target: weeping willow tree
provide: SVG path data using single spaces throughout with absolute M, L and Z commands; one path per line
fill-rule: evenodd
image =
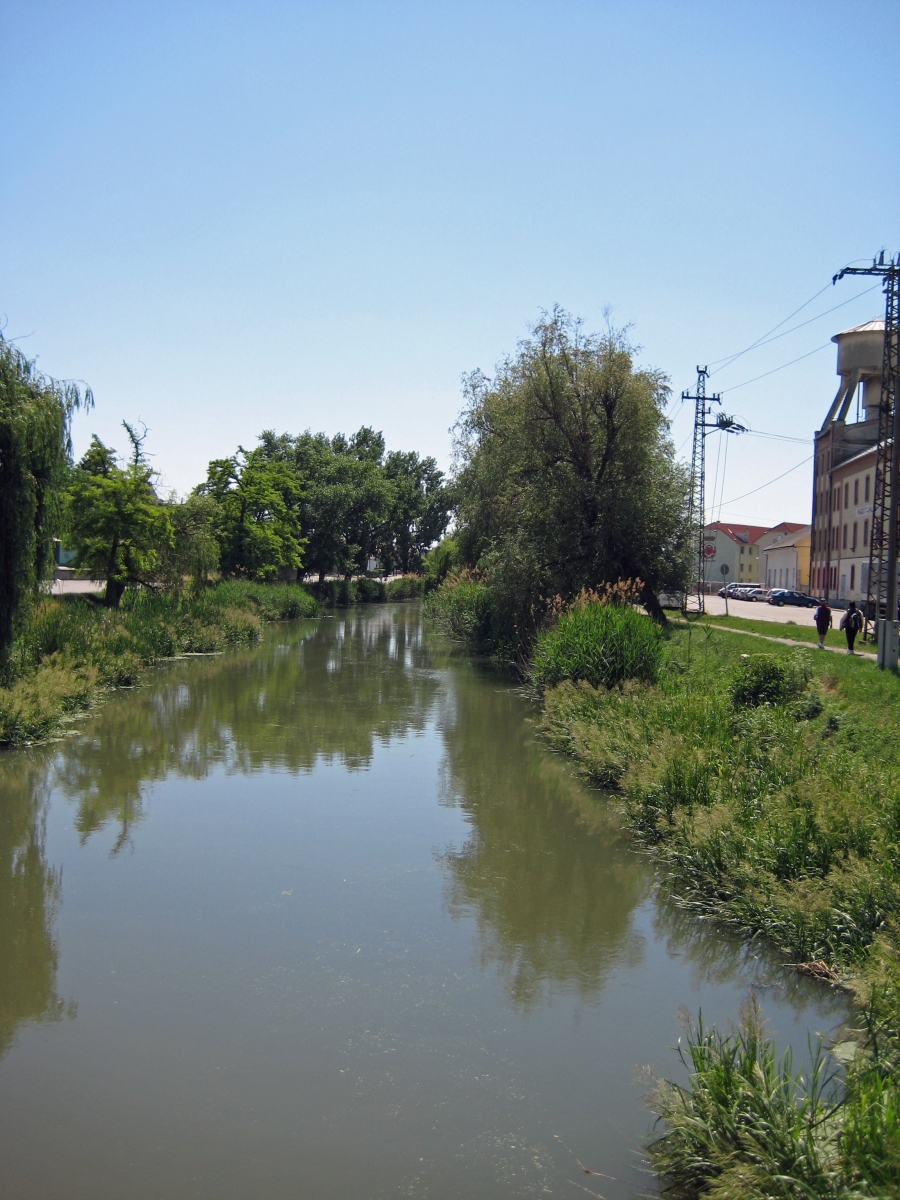
M 62 495 L 71 458 L 71 419 L 75 410 L 93 405 L 91 389 L 45 377 L 20 351 L 0 336 L 0 666 L 7 660 L 17 620 L 47 574 L 52 560 L 52 538 L 58 527 L 62 510 Z

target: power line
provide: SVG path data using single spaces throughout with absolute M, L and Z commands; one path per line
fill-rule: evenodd
M 727 502 L 729 505 L 756 493 L 779 481 L 796 470 L 813 460 L 814 455 L 809 455 L 807 458 L 768 482 L 740 496 L 731 499 Z
M 807 307 L 832 286 L 834 282 L 833 280 L 831 285 L 826 285 L 795 310 L 766 333 L 745 349 L 733 355 L 725 356 L 722 360 L 717 360 L 710 365 L 717 366 L 721 363 L 733 361 L 755 348 L 769 337 L 800 312 Z M 865 260 L 854 260 L 854 265 Z
M 746 432 L 750 435 L 772 440 L 776 440 L 809 445 L 810 439 L 807 437 L 797 437 L 786 435 L 779 435 L 756 430 L 748 429 Z
M 774 333 L 801 311 L 807 307 L 833 285 L 827 284 L 797 309 L 743 350 L 732 355 L 726 356 L 711 365 L 716 366 L 720 363 L 731 362 L 749 352 Z
M 739 389 L 786 368 L 815 354 L 827 348 L 831 345 L 831 341 L 828 342 L 811 351 L 760 375 L 754 377 L 739 384 L 723 390 L 723 392 L 728 392 Z
M 729 360 L 718 360 L 726 364 L 711 374 L 717 374 L 726 369 L 738 358 L 752 349 L 757 349 L 770 344 L 828 315 L 879 288 L 880 284 L 876 284 L 871 287 L 821 313 L 816 316 L 798 324 L 772 337 L 766 337 L 745 350 L 734 356 Z

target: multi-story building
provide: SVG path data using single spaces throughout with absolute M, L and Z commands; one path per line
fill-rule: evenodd
M 809 588 L 811 534 L 811 526 L 783 521 L 760 538 L 758 542 L 762 564 L 760 575 L 762 583 L 769 588 L 784 588 L 805 591 Z
M 832 339 L 837 345 L 837 371 L 842 381 L 823 425 L 815 436 L 810 590 L 838 603 L 866 601 L 872 518 L 884 335 L 884 320 L 877 319 L 838 334 Z
M 767 531 L 766 526 L 751 526 L 717 521 L 706 525 L 704 531 L 705 577 L 708 585 L 714 590 L 722 586 L 722 582 L 749 583 L 758 583 L 760 579 L 759 540 Z M 728 567 L 727 575 L 723 577 L 721 570 L 723 563 Z

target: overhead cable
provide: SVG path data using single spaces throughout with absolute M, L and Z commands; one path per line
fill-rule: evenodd
M 877 289 L 881 284 L 876 284 L 852 297 L 829 309 L 774 336 L 765 338 L 729 360 L 718 360 L 726 363 L 716 371 L 711 373 L 717 374 L 724 370 L 745 353 L 752 349 L 758 349 L 770 344 L 800 329 L 845 306 Z
M 758 492 L 779 481 L 796 470 L 810 462 L 815 455 L 809 455 L 807 458 L 768 482 L 740 496 L 731 499 L 724 503 L 730 504 L 734 503 Z
M 724 389 L 722 394 L 736 390 L 748 385 L 797 363 L 827 348 L 831 345 L 831 340 L 813 350 L 773 369 L 734 386 Z

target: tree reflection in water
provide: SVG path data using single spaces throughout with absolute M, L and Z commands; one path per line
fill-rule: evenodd
M 65 1007 L 56 992 L 57 949 L 52 929 L 60 894 L 60 875 L 45 860 L 45 815 L 48 796 L 46 755 L 39 753 L 19 758 L 13 771 L 4 770 L 10 758 L 0 768 L 0 965 L 0 1058 L 8 1049 L 21 1022 L 59 1020 Z
M 642 940 L 631 928 L 633 910 L 648 892 L 650 876 L 647 866 L 628 851 L 627 842 L 602 798 L 586 790 L 572 775 L 571 764 L 548 755 L 523 719 L 523 701 L 499 680 L 484 680 L 473 670 L 458 672 L 456 703 L 448 714 L 443 730 L 446 748 L 445 801 L 460 806 L 471 820 L 471 834 L 463 848 L 444 855 L 449 877 L 447 904 L 454 915 L 474 914 L 479 929 L 482 962 L 499 968 L 512 1000 L 526 1007 L 540 1000 L 549 987 L 573 990 L 585 1000 L 595 995 L 615 965 L 641 957 Z
M 113 821 L 120 826 L 113 854 L 127 842 L 133 824 L 140 819 L 146 786 L 171 774 L 200 779 L 216 768 L 231 774 L 270 769 L 310 773 L 318 763 L 339 761 L 350 772 L 367 767 L 376 744 L 425 726 L 440 684 L 427 665 L 418 609 L 380 609 L 363 615 L 332 618 L 273 629 L 264 647 L 215 659 L 166 665 L 158 682 L 108 704 L 86 733 L 64 743 L 55 761 L 54 784 L 77 804 L 76 827 L 82 840 Z

